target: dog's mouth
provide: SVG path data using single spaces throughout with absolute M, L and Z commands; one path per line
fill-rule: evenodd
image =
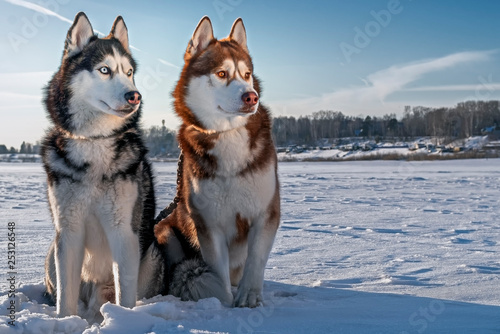
M 231 115 L 247 115 L 254 114 L 257 110 L 257 106 L 247 107 L 243 107 L 238 110 L 234 112 L 231 112 L 227 111 L 224 109 L 219 105 L 217 106 L 218 110 L 224 113 Z
M 244 107 L 239 110 L 240 113 L 247 114 L 253 114 L 257 111 L 258 107 L 257 106 L 253 106 L 251 107 Z
M 103 100 L 100 100 L 101 103 L 105 106 L 107 110 L 112 112 L 121 117 L 125 117 L 134 112 L 137 110 L 139 105 L 133 106 L 126 105 L 120 108 L 113 108 Z

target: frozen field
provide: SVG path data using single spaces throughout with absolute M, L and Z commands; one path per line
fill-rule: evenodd
M 103 307 L 104 323 L 92 325 L 77 317 L 53 319 L 55 308 L 45 305 L 41 296 L 45 254 L 54 234 L 45 194 L 45 176 L 40 164 L 0 164 L 0 209 L 3 216 L 0 233 L 0 274 L 0 333 L 161 333 L 165 332 L 192 333 L 500 333 L 500 159 L 421 162 L 372 161 L 324 163 L 280 163 L 282 221 L 266 271 L 265 306 L 254 310 L 224 308 L 214 299 L 192 302 L 182 302 L 170 296 L 141 301 L 135 309 L 131 310 L 108 304 Z M 16 327 L 8 326 L 7 265 L 7 222 L 15 222 L 16 242 L 17 300 Z M 169 203 L 174 194 L 176 163 L 155 164 L 158 210 Z

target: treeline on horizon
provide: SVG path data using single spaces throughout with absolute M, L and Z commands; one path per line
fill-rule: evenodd
M 500 129 L 500 116 L 499 101 L 470 101 L 462 102 L 451 108 L 434 108 L 419 106 L 414 107 L 406 106 L 402 118 L 398 119 L 395 114 L 388 114 L 381 117 L 371 116 L 348 116 L 339 111 L 323 110 L 315 112 L 308 116 L 301 116 L 297 118 L 292 116 L 280 116 L 273 119 L 272 133 L 277 147 L 292 145 L 325 145 L 332 144 L 340 138 L 355 137 L 378 141 L 391 139 L 402 140 L 408 140 L 420 137 L 438 137 L 445 141 L 440 144 L 445 144 L 454 140 L 483 134 L 485 129 L 493 127 Z M 170 156 L 174 157 L 179 154 L 178 144 L 176 138 L 177 131 L 164 127 L 166 122 L 162 121 L 162 126 L 153 126 L 144 131 L 144 138 L 149 149 L 149 156 Z M 5 145 L 0 145 L 0 154 L 15 153 L 38 154 L 40 147 L 39 143 L 33 144 L 23 142 L 19 150 L 13 147 L 8 149 Z
M 381 117 L 371 116 L 348 116 L 339 111 L 324 110 L 316 112 L 309 116 L 302 116 L 297 118 L 284 116 L 273 118 L 273 135 L 276 146 L 297 145 L 317 145 L 333 143 L 337 138 L 356 137 L 376 140 L 395 139 L 406 140 L 421 137 L 437 137 L 442 138 L 444 144 L 453 140 L 460 139 L 483 134 L 485 128 L 494 127 L 500 125 L 500 116 L 499 101 L 467 101 L 462 102 L 451 108 L 434 108 L 419 106 L 414 107 L 406 106 L 402 118 L 398 119 L 395 114 L 388 114 Z

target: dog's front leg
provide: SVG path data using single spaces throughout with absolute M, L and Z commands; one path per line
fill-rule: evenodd
M 54 186 L 49 186 L 48 193 L 56 231 L 54 253 L 56 277 L 56 308 L 58 317 L 63 317 L 77 314 L 77 308 L 80 288 L 82 267 L 85 248 L 84 246 L 85 230 L 85 215 L 87 204 L 84 200 L 78 199 L 74 194 L 64 191 L 63 187 L 59 188 Z
M 273 243 L 279 222 L 270 221 L 267 217 L 263 217 L 256 220 L 252 225 L 249 232 L 248 245 L 248 253 L 242 278 L 239 284 L 234 304 L 235 307 L 256 307 L 262 303 L 262 296 L 264 273 L 265 268 Z
M 142 216 L 136 212 L 140 206 L 136 202 L 138 199 L 138 188 L 137 183 L 129 181 L 123 181 L 114 185 L 113 189 L 110 189 L 106 197 L 101 203 L 99 208 L 100 214 L 103 218 L 101 222 L 107 238 L 113 260 L 113 270 L 116 304 L 131 308 L 136 305 L 138 276 L 140 261 L 140 249 L 138 233 L 138 229 Z
M 84 250 L 83 240 L 84 233 L 83 229 L 79 228 L 79 224 L 75 224 L 74 228 L 62 228 L 56 232 L 55 251 L 55 260 L 57 283 L 57 299 L 56 303 L 57 307 L 57 316 L 62 317 L 77 314 L 77 308 L 79 296 Z
M 228 305 L 232 305 L 233 301 L 233 296 L 231 291 L 231 287 L 229 267 L 229 252 L 226 240 L 224 234 L 216 230 L 211 232 L 207 235 L 199 235 L 200 246 L 203 259 L 222 281 L 224 287 L 224 291 L 219 291 L 219 295 L 215 296 L 222 302 Z
M 140 257 L 139 242 L 137 234 L 133 232 L 130 224 L 123 224 L 119 223 L 115 226 L 112 226 L 106 233 L 110 241 L 110 246 L 113 259 L 113 270 L 116 304 L 130 308 L 135 307 L 137 295 L 137 286 Z

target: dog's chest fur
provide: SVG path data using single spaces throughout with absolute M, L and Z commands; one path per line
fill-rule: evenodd
M 87 172 L 82 175 L 82 180 L 88 181 L 87 185 L 94 186 L 102 182 L 103 177 L 109 176 L 115 173 L 117 169 L 116 163 L 112 159 L 114 154 L 112 148 L 114 145 L 113 141 L 106 139 L 102 139 L 97 141 L 72 141 L 68 143 L 68 158 L 76 164 L 81 165 L 88 164 Z
M 87 208 L 96 210 L 95 206 L 99 206 L 101 200 L 105 197 L 119 197 L 120 200 L 133 206 L 138 194 L 138 188 L 137 179 L 140 174 L 142 157 L 137 152 L 138 148 L 134 148 L 132 144 L 121 146 L 120 141 L 125 139 L 105 138 L 94 140 L 86 140 L 57 137 L 54 141 L 55 145 L 48 147 L 44 155 L 45 164 L 58 182 L 54 183 L 49 182 L 49 189 L 75 196 L 83 197 L 87 203 Z M 61 182 L 68 179 L 72 182 Z M 60 202 L 62 196 L 58 196 Z
M 122 136 L 105 138 L 93 139 L 67 138 L 61 135 L 56 134 L 49 139 L 43 152 L 44 162 L 56 176 L 72 178 L 72 181 L 80 182 L 84 186 L 94 186 L 103 182 L 109 180 L 126 171 L 129 176 L 131 167 L 136 169 L 143 157 L 140 147 L 136 147 L 132 140 L 131 142 Z
M 68 138 L 56 133 L 46 141 L 43 154 L 44 164 L 49 176 L 49 197 L 53 211 L 64 210 L 80 211 L 79 218 L 91 225 L 97 216 L 102 218 L 102 214 L 115 215 L 116 206 L 126 206 L 133 216 L 132 221 L 134 225 L 138 225 L 141 217 L 135 217 L 142 209 L 135 207 L 141 191 L 140 187 L 144 157 L 140 143 L 129 142 L 124 136 L 95 139 Z M 139 226 L 133 226 L 134 230 Z
M 102 224 L 117 223 L 123 219 L 130 222 L 133 230 L 138 230 L 141 219 L 142 208 L 138 200 L 141 196 L 140 177 L 142 169 L 142 157 L 137 152 L 133 145 L 120 145 L 120 138 L 101 138 L 96 140 L 68 138 L 54 133 L 52 140 L 48 140 L 44 149 L 44 164 L 49 173 L 48 195 L 51 208 L 56 218 L 61 215 L 70 218 L 66 221 L 54 220 L 57 230 L 66 227 L 76 229 L 83 229 L 85 236 L 84 242 L 87 253 L 83 266 L 82 277 L 89 280 L 106 281 L 111 274 L 111 267 L 112 259 L 109 247 L 113 241 L 106 238 Z M 130 173 L 133 168 L 135 172 Z
M 204 178 L 192 178 L 191 183 L 191 202 L 200 214 L 208 228 L 220 228 L 224 231 L 229 242 L 237 235 L 236 216 L 242 217 L 247 220 L 249 224 L 260 216 L 264 214 L 274 196 L 276 185 L 275 167 L 271 160 L 262 168 L 258 170 L 249 170 L 248 167 L 256 157 L 257 148 L 250 148 L 249 134 L 245 126 L 237 129 L 221 133 L 215 142 L 213 147 L 206 152 L 215 158 L 217 166 L 213 177 Z
M 215 143 L 214 147 L 206 152 L 215 157 L 217 162 L 217 166 L 216 175 L 220 177 L 226 177 L 228 178 L 233 177 L 244 169 L 250 161 L 254 158 L 249 145 L 249 136 L 248 131 L 244 126 L 233 130 L 221 133 Z

